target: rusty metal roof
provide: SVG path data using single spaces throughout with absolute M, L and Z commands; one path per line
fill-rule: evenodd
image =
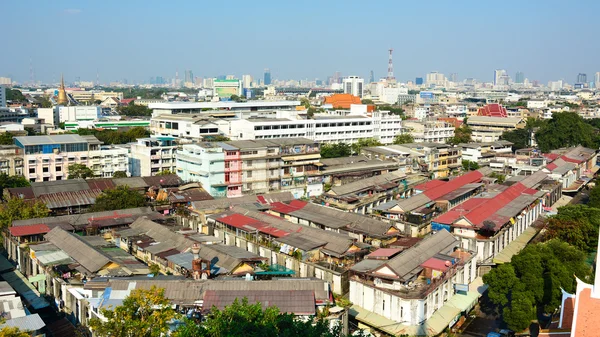
M 93 205 L 96 199 L 103 191 L 96 189 L 94 190 L 85 190 L 69 192 L 62 192 L 42 195 L 37 198 L 45 203 L 50 210 L 54 209 L 72 207 Z

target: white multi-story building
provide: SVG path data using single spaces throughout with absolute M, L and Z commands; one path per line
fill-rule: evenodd
M 224 134 L 219 129 L 227 130 L 229 126 L 229 122 L 224 120 L 208 117 L 202 114 L 166 114 L 151 118 L 150 129 L 153 135 L 162 136 L 170 136 L 179 138 L 194 139 L 198 140 L 204 137 Z
M 397 104 L 401 95 L 408 95 L 408 89 L 405 87 L 400 87 L 394 86 L 396 87 L 386 87 L 382 88 L 381 93 L 379 97 L 379 100 L 385 103 L 390 104 Z
M 46 124 L 53 125 L 59 125 L 60 121 L 59 110 L 59 106 L 54 106 L 56 107 L 48 108 L 38 108 L 37 110 L 38 118 L 43 119 Z
M 527 108 L 530 109 L 540 109 L 545 108 L 547 107 L 549 102 L 547 100 L 543 99 L 531 99 L 527 101 Z
M 96 120 L 102 117 L 102 108 L 99 106 L 59 106 L 58 109 L 59 118 L 59 122 L 74 121 Z
M 67 179 L 68 175 L 69 166 L 73 164 L 80 164 L 89 165 L 88 161 L 90 153 L 100 149 L 101 142 L 97 140 L 94 136 L 82 136 L 72 134 L 68 135 L 40 136 L 26 136 L 14 138 L 15 145 L 23 150 L 23 173 L 27 179 L 32 182 L 36 182 L 62 180 Z M 98 151 L 102 157 L 104 151 Z
M 361 98 L 363 97 L 364 79 L 357 76 L 350 76 L 348 77 L 343 79 L 343 87 L 344 93 L 351 94 L 355 96 L 357 96 Z
M 214 143 L 200 143 L 198 144 L 185 144 L 176 152 L 176 173 L 184 182 L 200 182 L 206 191 L 213 196 L 218 197 L 225 197 L 227 191 L 225 181 L 225 153 L 221 145 Z
M 322 143 L 331 143 L 340 142 L 353 143 L 362 138 L 377 138 L 383 144 L 393 144 L 394 137 L 401 131 L 402 118 L 384 111 L 375 111 L 367 114 L 338 116 L 326 115 L 317 115 L 312 119 L 304 119 L 294 115 L 295 112 L 288 112 L 288 118 L 254 118 L 231 120 L 228 135 L 231 139 L 240 140 L 263 139 L 271 139 L 297 137 L 304 137 Z
M 100 149 L 89 151 L 88 160 L 88 166 L 94 171 L 94 175 L 98 177 L 108 178 L 113 177 L 115 172 L 123 172 L 130 176 L 129 161 L 129 152 L 127 148 L 111 146 L 101 146 Z
M 168 102 L 149 104 L 149 108 L 153 110 L 153 116 L 168 114 L 181 114 L 204 113 L 211 114 L 215 112 L 210 110 L 221 110 L 229 112 L 250 112 L 281 110 L 294 110 L 302 103 L 299 101 L 263 101 L 254 100 L 246 102 L 220 101 L 221 102 Z
M 137 140 L 137 143 L 132 143 L 130 149 L 130 167 L 132 176 L 154 176 L 161 172 L 166 171 L 175 172 L 176 166 L 176 154 L 177 146 L 173 137 L 161 137 L 142 138 Z
M 0 77 L 0 85 L 11 86 L 12 84 L 12 79 L 8 77 Z
M 426 77 L 426 84 L 429 86 L 433 85 L 438 86 L 442 86 L 440 87 L 446 86 L 447 79 L 446 78 L 443 74 L 436 71 L 437 72 L 432 72 L 427 74 Z
M 459 119 L 463 119 L 467 116 L 468 110 L 467 106 L 464 104 L 450 104 L 445 106 L 445 116 Z
M 243 88 L 250 88 L 252 85 L 253 79 L 251 75 L 243 75 L 242 78 L 242 82 Z
M 413 113 L 413 117 L 419 120 L 424 120 L 428 117 L 429 117 L 432 112 L 431 110 L 431 106 L 428 104 L 424 105 L 420 105 L 415 107 Z
M 445 144 L 448 140 L 454 136 L 454 126 L 449 123 L 441 121 L 430 121 L 422 122 L 404 121 L 402 129 L 402 133 L 408 133 L 412 135 L 414 142 L 419 143 L 425 142 L 430 143 L 441 143 Z

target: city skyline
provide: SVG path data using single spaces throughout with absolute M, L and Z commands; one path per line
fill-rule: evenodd
M 514 81 L 515 72 L 523 72 L 527 78 L 545 83 L 551 80 L 563 79 L 572 84 L 579 73 L 586 73 L 590 79 L 599 69 L 592 58 L 600 49 L 593 43 L 593 14 L 600 4 L 589 1 L 581 1 L 575 4 L 553 1 L 542 8 L 536 4 L 511 1 L 500 4 L 471 2 L 458 4 L 441 2 L 427 4 L 384 2 L 370 3 L 308 2 L 301 5 L 269 2 L 254 7 L 208 3 L 190 3 L 177 7 L 160 3 L 142 8 L 133 3 L 105 2 L 101 4 L 66 1 L 57 6 L 53 3 L 24 1 L 2 4 L 6 13 L 28 13 L 29 22 L 25 25 L 19 15 L 8 16 L 0 25 L 5 30 L 19 33 L 5 35 L 5 44 L 17 52 L 6 53 L 0 67 L 0 76 L 10 77 L 22 83 L 30 81 L 32 70 L 36 81 L 58 82 L 61 72 L 70 83 L 76 79 L 105 83 L 125 79 L 135 83 L 146 82 L 153 76 L 175 77 L 175 71 L 183 79 L 185 70 L 190 70 L 198 77 L 214 77 L 227 74 L 249 74 L 257 79 L 262 77 L 265 68 L 270 68 L 273 79 L 324 79 L 338 71 L 344 76 L 356 75 L 366 79 L 372 69 L 376 79 L 386 77 L 388 48 L 394 48 L 394 75 L 401 82 L 412 81 L 432 71 L 438 71 L 447 75 L 458 73 L 458 79 L 475 78 L 483 82 L 493 82 L 492 70 L 504 68 Z M 486 13 L 507 12 L 502 18 L 506 25 L 487 25 Z M 574 55 L 572 63 L 566 61 L 565 52 L 579 50 L 585 44 L 587 53 Z M 50 29 L 51 35 L 39 37 L 39 43 L 31 44 L 26 36 L 36 36 Z M 193 34 L 217 28 L 217 34 Z M 377 20 L 369 20 L 369 13 L 377 13 Z M 330 20 L 334 11 L 341 20 Z M 357 25 L 362 25 L 361 30 L 349 29 Z M 201 13 L 224 13 L 224 15 L 207 15 Z M 548 22 L 564 23 L 551 26 Z

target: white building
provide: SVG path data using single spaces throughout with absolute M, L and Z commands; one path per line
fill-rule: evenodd
M 527 108 L 530 109 L 540 109 L 548 107 L 548 101 L 544 99 L 531 99 L 527 101 Z
M 58 106 L 59 122 L 73 121 L 92 120 L 90 121 L 96 120 L 102 117 L 102 108 L 99 106 Z
M 51 108 L 37 108 L 38 118 L 44 119 L 45 123 L 51 125 L 59 125 L 60 121 L 59 112 L 59 106 L 55 106 Z
M 475 252 L 460 248 L 460 241 L 455 238 L 446 230 L 441 230 L 427 237 L 416 245 L 398 254 L 383 253 L 384 257 L 368 257 L 351 268 L 356 274 L 350 279 L 349 299 L 353 304 L 351 314 L 360 322 L 372 328 L 374 333 L 383 332 L 389 335 L 434 336 L 439 334 L 457 321 L 460 316 L 465 315 L 473 308 L 480 296 L 479 292 L 470 290 L 469 285 L 477 278 Z
M 441 121 L 428 121 L 424 122 L 404 121 L 402 129 L 402 133 L 408 133 L 412 135 L 415 143 L 421 143 L 425 142 L 430 143 L 441 143 L 446 144 L 448 140 L 454 136 L 454 131 L 455 129 L 453 125 L 449 123 Z
M 89 151 L 88 158 L 88 166 L 94 171 L 94 175 L 98 177 L 108 178 L 113 177 L 115 172 L 125 172 L 128 176 L 130 175 L 128 149 L 126 148 L 111 146 L 101 146 L 100 149 Z
M 499 117 L 477 116 L 468 117 L 467 124 L 472 129 L 471 139 L 475 142 L 494 142 L 499 140 L 503 132 L 510 131 L 520 128 L 524 128 L 525 124 L 524 119 L 519 117 L 505 117 L 507 118 Z
M 252 85 L 253 79 L 251 75 L 243 75 L 242 78 L 242 82 L 243 88 L 250 88 Z
M 436 71 L 434 72 L 428 73 L 426 76 L 426 84 L 429 86 L 433 85 L 442 87 L 446 86 L 447 80 L 444 74 L 443 74 Z
M 228 112 L 241 111 L 254 111 L 293 110 L 302 103 L 299 101 L 263 101 L 253 100 L 246 102 L 235 102 L 231 101 L 211 102 L 165 102 L 149 104 L 149 108 L 153 110 L 153 116 L 168 114 L 213 113 L 208 110 L 223 110 Z
M 184 182 L 200 182 L 205 190 L 214 197 L 226 197 L 226 190 L 222 187 L 226 186 L 225 181 L 225 154 L 222 146 L 215 143 L 200 143 L 198 144 L 184 144 L 177 152 L 176 157 L 176 173 Z M 228 169 L 228 176 L 230 175 Z
M 215 136 L 223 134 L 219 129 L 227 130 L 229 125 L 229 121 L 208 117 L 202 114 L 166 114 L 151 118 L 150 124 L 150 130 L 153 135 L 162 136 L 169 136 L 179 138 L 194 139 L 198 140 L 204 137 L 211 136 Z
M 348 77 L 343 79 L 343 85 L 344 93 L 351 94 L 355 96 L 357 96 L 361 98 L 363 97 L 364 79 L 357 76 L 350 76 Z
M 0 107 L 6 107 L 6 90 L 4 86 L 2 85 L 0 85 Z
M 468 112 L 468 108 L 467 105 L 463 104 L 450 104 L 445 106 L 445 114 L 447 117 L 456 118 L 461 120 L 465 118 L 466 117 Z
M 161 172 L 166 171 L 175 172 L 176 166 L 176 154 L 177 146 L 173 137 L 151 137 L 138 139 L 136 143 L 131 143 L 130 156 L 130 167 L 132 176 L 154 176 Z
M 385 103 L 390 104 L 397 104 L 399 101 L 401 95 L 408 95 L 408 89 L 405 87 L 384 87 L 381 91 L 381 95 L 379 96 L 379 100 Z
M 413 113 L 413 117 L 419 120 L 424 120 L 432 114 L 431 108 L 432 107 L 428 104 L 424 105 L 420 105 L 415 107 Z

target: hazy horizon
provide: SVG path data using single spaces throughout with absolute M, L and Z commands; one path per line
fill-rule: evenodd
M 269 68 L 274 79 L 325 79 L 338 70 L 343 76 L 357 75 L 368 79 L 371 69 L 376 78 L 386 77 L 388 49 L 394 48 L 394 75 L 402 82 L 425 76 L 427 72 L 458 73 L 458 79 L 473 78 L 490 82 L 495 69 L 505 69 L 513 79 L 518 70 L 531 80 L 547 81 L 562 79 L 573 84 L 578 73 L 586 73 L 590 82 L 600 67 L 594 60 L 600 49 L 596 42 L 598 2 L 591 1 L 497 2 L 466 1 L 462 2 L 432 1 L 425 2 L 381 1 L 282 2 L 266 1 L 252 3 L 239 1 L 219 2 L 147 2 L 13 1 L 0 4 L 4 17 L 0 24 L 4 39 L 0 76 L 6 76 L 20 82 L 30 82 L 30 65 L 34 67 L 35 81 L 57 82 L 63 72 L 66 81 L 96 81 L 97 72 L 101 83 L 115 81 L 146 82 L 152 77 L 174 78 L 176 70 L 182 80 L 187 69 L 199 77 L 248 74 L 261 79 L 264 68 Z

